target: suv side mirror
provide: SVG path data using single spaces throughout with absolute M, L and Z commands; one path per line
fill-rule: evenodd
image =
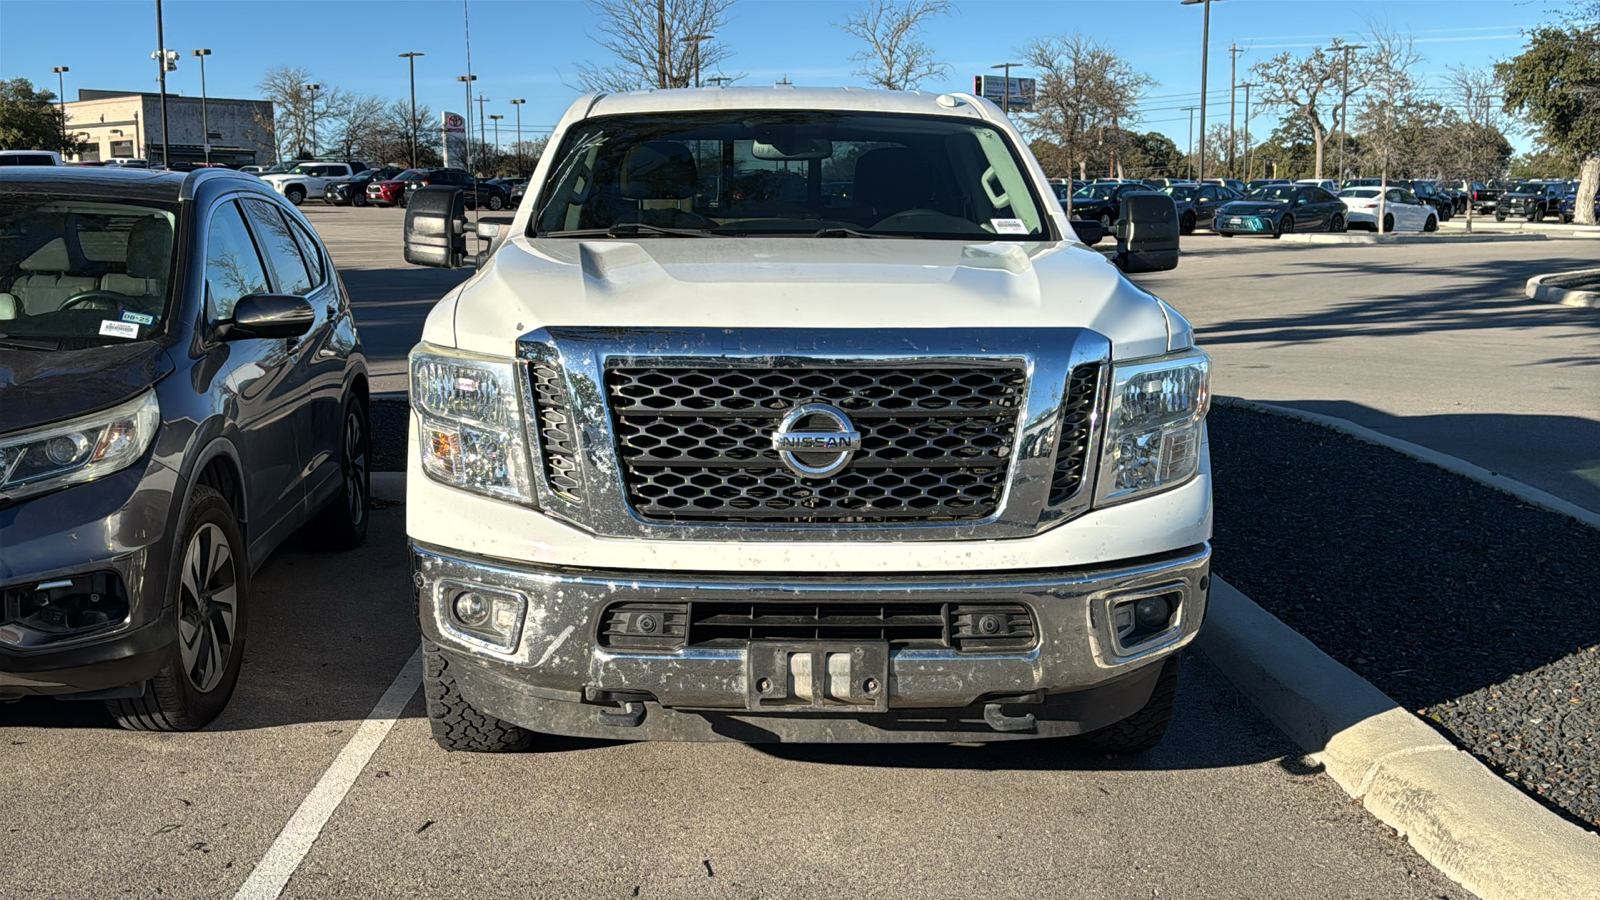
M 1177 268 L 1179 255 L 1179 223 L 1173 198 L 1165 194 L 1153 192 L 1136 192 L 1123 195 L 1120 221 L 1116 224 L 1118 248 L 1113 262 L 1125 272 L 1165 271 Z
M 235 305 L 233 318 L 218 324 L 217 335 L 221 340 L 228 341 L 247 339 L 293 339 L 305 335 L 315 322 L 315 312 L 309 301 L 299 296 L 261 293 L 242 296 Z
M 432 185 L 417 189 L 406 199 L 407 209 L 404 227 L 404 258 L 410 264 L 443 268 L 457 268 L 464 264 L 466 257 L 466 236 L 468 228 L 462 188 L 456 186 Z

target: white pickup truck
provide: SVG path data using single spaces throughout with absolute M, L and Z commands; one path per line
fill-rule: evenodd
M 1209 363 L 1183 316 L 1118 272 L 1176 266 L 1177 223 L 1170 197 L 1132 194 L 1118 225 L 1118 263 L 1078 243 L 1025 141 L 994 105 L 971 95 L 777 87 L 674 90 L 581 97 L 562 119 L 510 227 L 477 226 L 492 242 L 474 275 L 435 306 L 412 353 L 407 525 L 433 735 L 446 749 L 498 751 L 526 748 L 542 733 L 606 738 L 829 742 L 982 741 L 1073 735 L 1094 748 L 1133 753 L 1160 741 L 1174 706 L 1179 651 L 1197 635 L 1207 604 L 1212 506 L 1206 428 Z M 458 190 L 431 186 L 412 196 L 406 222 L 407 260 L 436 267 L 465 264 L 467 228 Z

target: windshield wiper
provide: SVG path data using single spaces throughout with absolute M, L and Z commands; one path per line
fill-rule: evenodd
M 881 238 L 887 235 L 866 232 L 847 227 L 837 226 L 830 226 L 818 230 L 812 233 L 811 237 L 848 237 Z
M 5 334 L 0 334 L 0 345 L 14 349 L 24 349 L 31 350 L 54 351 L 60 348 L 60 341 L 41 340 L 22 338 L 13 338 Z
M 699 237 L 713 236 L 711 229 L 695 228 L 672 228 L 656 226 L 643 223 L 618 223 L 606 228 L 587 229 L 557 232 L 547 235 L 553 237 L 595 237 L 604 236 L 620 238 L 647 236 Z

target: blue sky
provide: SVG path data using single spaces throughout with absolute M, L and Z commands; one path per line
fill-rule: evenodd
M 183 54 L 179 69 L 168 77 L 169 91 L 198 95 L 199 69 L 189 50 L 208 46 L 207 85 L 212 96 L 253 97 L 262 74 L 278 64 L 306 67 L 317 80 L 356 93 L 402 98 L 408 90 L 405 50 L 426 53 L 417 62 L 418 103 L 460 111 L 465 99 L 455 76 L 466 72 L 462 3 L 458 0 L 167 0 L 164 5 L 167 46 Z M 1133 66 L 1155 78 L 1139 129 L 1164 131 L 1182 147 L 1188 142 L 1189 115 L 1181 110 L 1198 102 L 1201 11 L 1173 0 L 959 0 L 953 16 L 932 22 L 924 38 L 951 67 L 950 78 L 923 84 L 926 90 L 971 90 L 971 76 L 1014 57 L 1035 36 L 1080 31 L 1122 52 Z M 1217 0 L 1211 9 L 1209 122 L 1226 121 L 1229 44 L 1245 48 L 1238 61 L 1241 83 L 1249 66 L 1284 50 L 1300 52 L 1336 37 L 1357 38 L 1370 19 L 1411 32 L 1425 57 L 1422 73 L 1442 73 L 1452 63 L 1481 67 L 1519 52 L 1523 29 L 1552 18 L 1564 4 L 1553 0 Z M 70 100 L 79 88 L 155 90 L 155 0 L 0 0 L 0 78 L 24 77 L 55 91 L 54 66 L 69 65 L 66 88 Z M 514 121 L 513 97 L 526 98 L 522 124 L 529 135 L 554 123 L 575 96 L 575 64 L 604 58 L 590 38 L 596 20 L 582 0 L 469 0 L 473 67 L 489 113 L 503 113 L 505 130 Z M 852 0 L 741 0 L 720 36 L 734 51 L 724 69 L 748 75 L 742 84 L 763 84 L 785 77 L 799 85 L 859 84 L 848 58 L 858 44 L 833 26 L 858 4 Z M 1258 116 L 1251 127 L 1258 141 L 1269 133 L 1274 120 Z M 1512 137 L 1519 149 L 1527 149 L 1527 138 Z

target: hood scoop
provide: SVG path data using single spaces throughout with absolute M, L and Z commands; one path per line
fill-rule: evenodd
M 609 241 L 584 241 L 579 244 L 579 260 L 587 288 L 602 294 L 616 294 L 635 290 L 644 285 L 671 278 L 657 260 L 637 243 Z

